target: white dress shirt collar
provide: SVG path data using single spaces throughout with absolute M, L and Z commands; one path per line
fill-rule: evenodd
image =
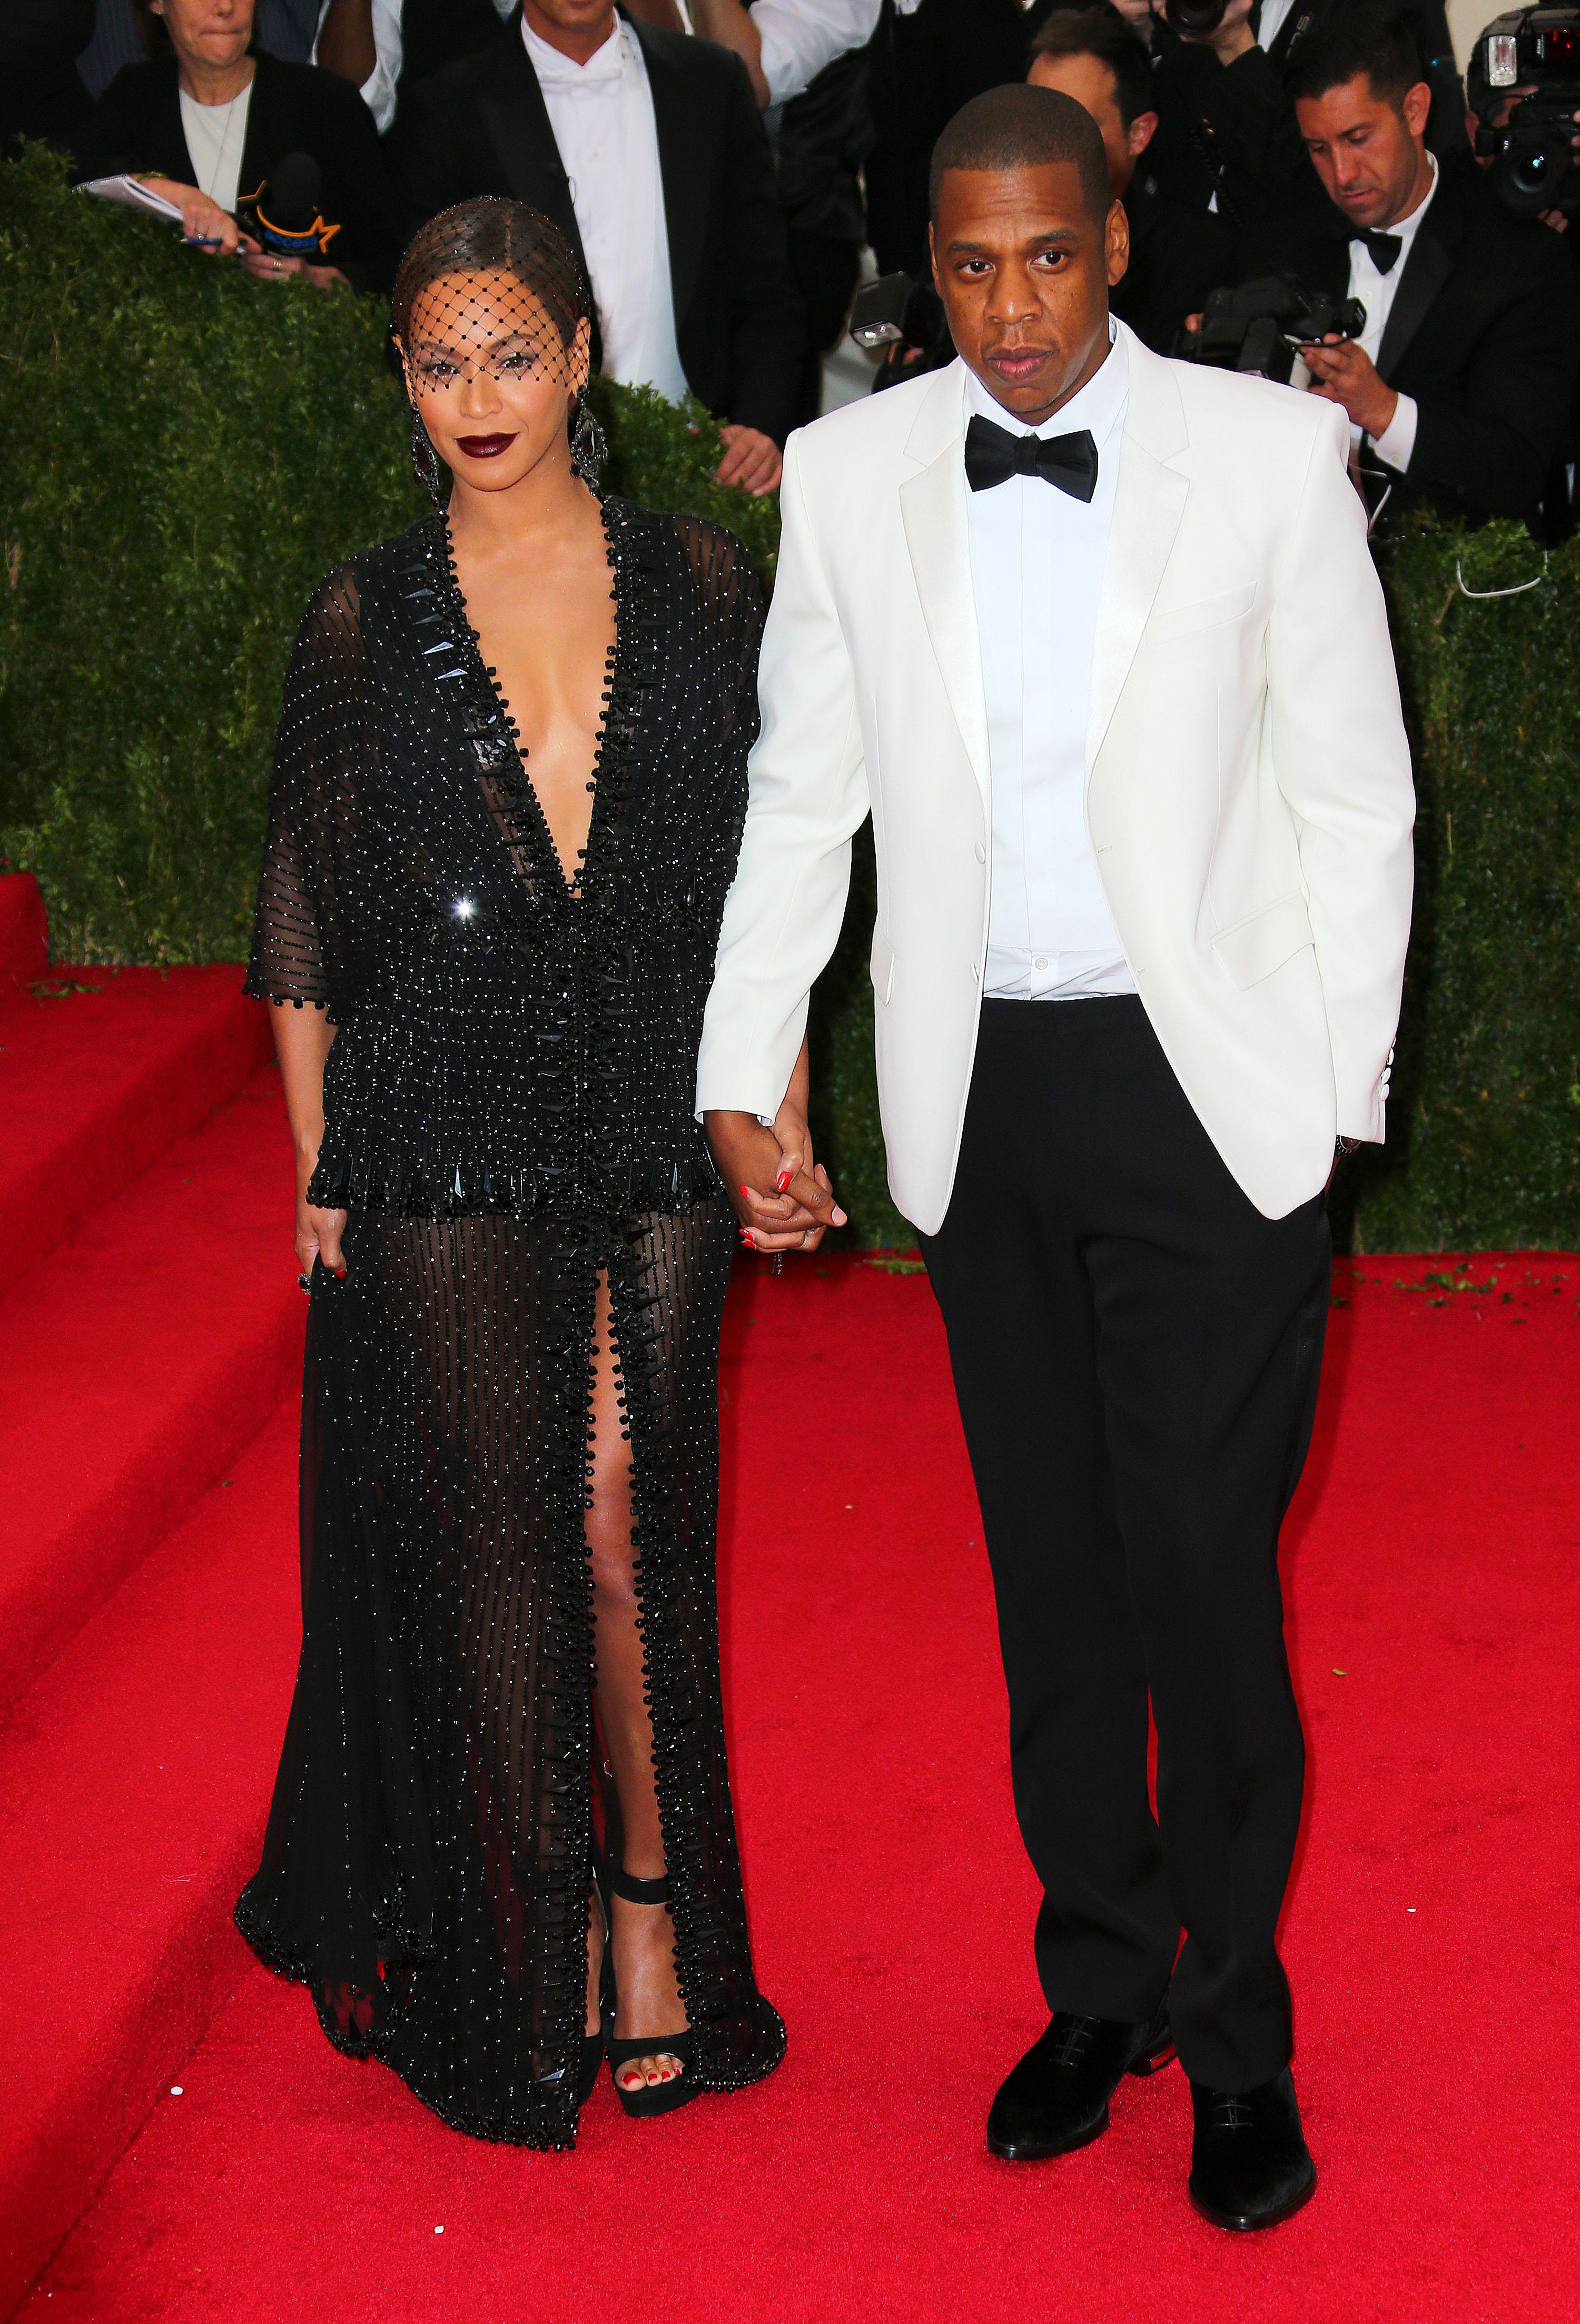
M 624 67 L 624 43 L 628 38 L 635 44 L 624 19 L 616 14 L 606 40 L 585 63 L 580 63 L 541 38 L 531 28 L 523 14 L 521 26 L 523 42 L 541 88 L 555 87 L 571 89 L 619 81 Z

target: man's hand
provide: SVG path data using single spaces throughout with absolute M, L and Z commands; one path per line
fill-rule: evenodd
M 1313 377 L 1312 392 L 1343 406 L 1354 424 L 1363 429 L 1374 441 L 1387 430 L 1398 409 L 1399 394 L 1382 381 L 1368 354 L 1356 343 L 1329 336 L 1322 344 L 1302 346 L 1301 355 Z
M 725 423 L 718 430 L 725 447 L 725 456 L 716 473 L 716 481 L 725 485 L 740 485 L 760 498 L 778 488 L 782 474 L 782 456 L 772 439 L 759 430 L 734 423 Z
M 1252 0 L 1229 0 L 1224 17 L 1217 29 L 1209 34 L 1180 34 L 1181 39 L 1195 44 L 1209 47 L 1223 64 L 1227 65 L 1257 46 L 1250 23 Z

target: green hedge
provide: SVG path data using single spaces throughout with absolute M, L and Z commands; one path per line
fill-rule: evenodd
M 404 525 L 421 504 L 410 475 L 403 399 L 386 363 L 377 302 L 261 284 L 178 246 L 165 228 L 69 193 L 57 164 L 37 150 L 0 170 L 0 855 L 40 876 L 60 958 L 169 962 L 238 958 L 245 950 L 283 659 L 309 590 L 335 559 Z M 1514 597 L 1474 603 L 1459 588 L 1508 586 L 1540 569 L 1540 555 L 1515 528 L 1490 528 L 1466 542 L 1453 529 L 1425 526 L 1391 546 L 1384 560 L 1422 792 L 1421 897 L 1395 1082 L 1392 1143 L 1340 1180 L 1341 1231 L 1366 1249 L 1580 1244 L 1580 844 L 1574 807 L 1580 723 L 1580 642 L 1572 639 L 1580 546 L 1556 552 L 1542 586 Z M 891 1246 L 911 1239 L 887 1200 L 876 1116 L 865 960 L 874 901 L 871 850 L 862 844 L 844 941 L 815 1001 L 817 1128 L 862 1242 Z M 774 508 L 712 484 L 717 441 L 705 415 L 600 383 L 614 484 L 651 503 L 713 513 L 736 528 L 770 576 L 777 534 Z

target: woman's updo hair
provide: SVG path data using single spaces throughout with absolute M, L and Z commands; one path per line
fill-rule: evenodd
M 523 203 L 501 197 L 476 197 L 442 211 L 419 230 L 406 249 L 396 274 L 392 298 L 393 325 L 403 346 L 409 346 L 411 317 L 422 291 L 437 280 L 457 273 L 492 272 L 510 274 L 535 297 L 554 326 L 567 352 L 573 345 L 578 326 L 589 314 L 588 294 L 581 269 L 565 236 L 547 216 Z

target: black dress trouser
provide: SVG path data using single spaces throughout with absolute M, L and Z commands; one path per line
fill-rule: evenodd
M 1232 1178 L 1171 1072 L 1138 998 L 985 1002 L 950 1210 L 922 1250 L 942 1312 L 993 1572 L 1010 1707 L 1012 1785 L 1021 1830 L 1045 1893 L 1034 1941 L 1049 2007 L 1133 2021 L 1149 2018 L 1167 1988 L 1179 2058 L 1193 2080 L 1242 2093 L 1273 2078 L 1291 2053 L 1289 1997 L 1274 1936 L 1300 1819 L 1305 1751 L 1284 1649 L 1277 1538 L 1310 1440 L 1329 1293 L 1330 1235 L 1322 1195 L 1278 1221 L 1262 1217 Z M 1147 1793 L 1149 1695 L 1159 1736 L 1156 1820 Z

